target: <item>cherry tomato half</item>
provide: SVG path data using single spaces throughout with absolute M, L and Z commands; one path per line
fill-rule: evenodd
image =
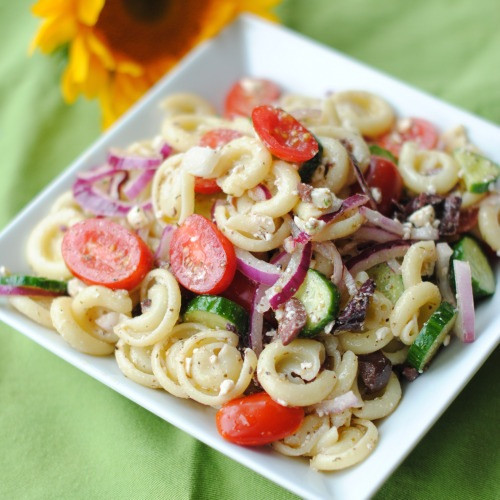
M 255 107 L 266 104 L 270 104 L 276 101 L 281 96 L 281 90 L 276 84 L 269 80 L 258 78 L 245 77 L 235 83 L 228 92 L 225 101 L 225 117 L 232 118 L 239 116 L 250 117 L 252 112 Z
M 319 146 L 314 136 L 298 121 L 293 116 L 281 109 L 268 105 L 256 107 L 252 113 L 252 119 L 255 131 L 272 154 L 281 159 L 290 162 L 304 162 L 315 156 L 319 150 Z
M 72 226 L 66 231 L 62 243 L 62 255 L 65 262 L 72 274 L 88 284 L 102 285 L 112 289 L 122 289 L 131 290 L 137 286 L 152 267 L 153 257 L 149 248 L 139 236 L 121 225 L 107 219 L 91 218 L 80 222 Z
M 283 438 L 292 434 L 300 427 L 304 418 L 304 409 L 299 407 L 286 407 L 276 403 L 265 391 L 229 401 L 216 414 L 216 422 L 218 431 L 224 439 L 236 444 L 248 446 L 255 446 L 264 445 Z
M 224 145 L 233 140 L 242 136 L 242 135 L 238 130 L 220 128 L 210 130 L 203 134 L 199 141 L 199 145 L 215 149 Z
M 233 245 L 212 222 L 200 215 L 194 214 L 186 219 L 173 233 L 170 246 L 170 257 L 171 269 L 177 280 L 186 288 L 198 294 L 217 294 L 225 290 L 231 282 L 236 270 L 236 257 Z
M 388 159 L 377 156 L 372 156 L 371 159 L 369 169 L 366 175 L 367 184 L 372 188 L 380 189 L 381 199 L 377 204 L 377 208 L 382 214 L 389 215 L 392 211 L 393 207 L 392 200 L 398 201 L 401 197 L 403 188 L 403 181 L 395 164 Z
M 423 149 L 432 149 L 436 147 L 438 140 L 438 134 L 436 128 L 428 121 L 418 118 L 409 118 L 409 126 L 404 128 L 406 129 L 400 132 L 394 130 L 378 138 L 375 142 L 385 149 L 389 150 L 394 156 L 398 157 L 403 143 L 409 141 L 415 142 Z
M 222 192 L 221 188 L 216 182 L 216 178 L 209 178 L 195 177 L 195 181 L 194 190 L 196 193 L 205 194 L 213 194 L 217 193 Z

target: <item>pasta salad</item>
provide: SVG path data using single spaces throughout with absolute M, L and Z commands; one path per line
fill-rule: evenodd
M 283 455 L 308 457 L 313 468 L 326 471 L 347 468 L 365 459 L 377 445 L 378 433 L 375 422 L 393 413 L 402 397 L 401 380 L 413 381 L 425 371 L 436 354 L 456 336 L 464 343 L 475 341 L 474 302 L 495 294 L 496 281 L 490 263 L 500 253 L 500 168 L 471 144 L 462 126 L 441 134 L 427 119 L 398 116 L 387 101 L 369 91 L 336 91 L 322 98 L 287 94 L 270 80 L 246 77 L 236 82 L 226 94 L 223 117 L 202 97 L 188 93 L 172 94 L 162 102 L 164 117 L 159 136 L 109 151 L 104 163 L 78 175 L 71 190 L 61 196 L 30 234 L 25 255 L 34 275 L 15 275 L 5 270 L 0 278 L 0 291 L 19 312 L 57 333 L 76 350 L 95 356 L 114 356 L 121 371 L 133 382 L 216 408 L 216 427 L 223 438 L 243 446 L 270 445 Z

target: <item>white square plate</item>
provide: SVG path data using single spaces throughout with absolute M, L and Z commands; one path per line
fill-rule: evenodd
M 162 114 L 158 105 L 164 96 L 177 91 L 191 91 L 201 94 L 221 107 L 224 94 L 235 80 L 245 75 L 265 77 L 278 82 L 286 90 L 321 97 L 326 91 L 341 89 L 366 89 L 385 97 L 401 115 L 427 117 L 443 130 L 458 124 L 465 124 L 472 142 L 498 163 L 500 156 L 496 146 L 500 132 L 498 127 L 440 101 L 299 35 L 249 16 L 243 16 L 216 38 L 198 47 L 169 75 L 161 81 L 121 120 L 101 138 L 12 221 L 0 236 L 0 263 L 19 272 L 28 271 L 22 252 L 29 232 L 59 193 L 70 188 L 76 172 L 87 169 L 103 160 L 109 147 L 120 146 L 159 133 Z M 310 469 L 306 460 L 285 457 L 266 449 L 248 449 L 235 446 L 222 440 L 216 431 L 213 410 L 189 401 L 174 398 L 163 392 L 145 388 L 126 379 L 118 369 L 113 358 L 94 358 L 72 350 L 59 336 L 33 323 L 4 304 L 0 305 L 0 318 L 57 355 L 152 412 L 207 444 L 304 498 L 329 498 L 354 500 L 371 496 L 401 462 L 444 411 L 498 344 L 500 333 L 500 295 L 498 291 L 495 297 L 481 304 L 477 311 L 477 341 L 467 346 L 455 340 L 435 361 L 427 373 L 405 388 L 403 398 L 395 413 L 379 424 L 380 440 L 374 452 L 362 463 L 347 470 L 334 473 L 319 473 Z

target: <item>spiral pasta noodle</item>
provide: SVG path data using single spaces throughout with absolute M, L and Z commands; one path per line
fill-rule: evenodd
M 114 330 L 118 336 L 132 346 L 151 346 L 169 335 L 179 316 L 181 301 L 179 286 L 172 274 L 167 270 L 159 268 L 148 273 L 141 286 L 141 300 L 149 299 L 150 304 L 144 312 L 138 316 L 120 322 Z
M 251 380 L 257 364 L 257 357 L 251 349 L 245 349 L 243 360 L 237 347 L 239 342 L 238 336 L 232 332 L 220 330 L 207 330 L 192 335 L 184 341 L 178 353 L 177 375 L 180 386 L 189 397 L 203 404 L 217 407 L 230 400 L 242 394 L 247 388 Z

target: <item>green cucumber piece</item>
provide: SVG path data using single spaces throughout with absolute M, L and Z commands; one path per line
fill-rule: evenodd
M 463 173 L 463 177 L 467 190 L 474 193 L 483 193 L 488 191 L 489 184 L 495 181 L 500 175 L 500 166 L 496 164 L 487 158 L 476 153 L 462 149 L 454 151 L 454 157 Z
M 185 322 L 193 322 L 200 323 L 212 329 L 218 329 L 234 331 L 239 334 L 243 334 L 247 333 L 249 320 L 248 315 L 244 308 L 232 301 L 223 297 L 208 295 L 200 295 L 190 301 L 184 313 L 183 318 Z
M 376 290 L 382 292 L 394 305 L 404 291 L 404 287 L 401 275 L 396 273 L 390 268 L 388 264 L 384 262 L 372 267 L 366 271 L 370 278 L 372 278 L 375 282 Z
M 394 163 L 396 166 L 398 163 L 396 157 L 388 150 L 385 149 L 376 144 L 373 144 L 369 146 L 370 152 L 372 155 L 382 157 L 387 159 Z
M 313 269 L 309 269 L 307 273 L 304 281 L 294 296 L 301 301 L 305 308 L 307 315 L 307 321 L 300 334 L 301 337 L 312 337 L 321 331 L 325 326 L 336 318 L 339 312 L 340 294 L 336 286 L 327 278 L 321 273 Z
M 453 260 L 459 260 L 469 262 L 471 270 L 472 284 L 474 297 L 478 298 L 490 296 L 494 294 L 496 287 L 496 283 L 495 276 L 486 256 L 477 241 L 469 236 L 465 236 L 453 246 L 453 252 L 450 262 L 450 283 L 454 291 L 456 290 L 453 267 Z
M 56 293 L 67 294 L 67 282 L 63 281 L 53 280 L 41 277 L 25 275 L 8 275 L 0 277 L 0 285 L 8 285 L 18 287 L 30 287 L 42 289 Z
M 316 137 L 315 138 L 317 141 L 319 149 L 315 156 L 302 164 L 299 169 L 299 173 L 302 183 L 310 183 L 315 170 L 320 164 L 322 159 L 323 153 L 323 149 L 322 144 L 318 141 Z
M 432 314 L 427 322 L 423 326 L 421 330 L 410 347 L 407 356 L 407 361 L 421 373 L 431 360 L 447 336 L 454 324 L 457 313 L 456 309 L 450 304 L 446 302 L 442 302 L 436 311 Z

